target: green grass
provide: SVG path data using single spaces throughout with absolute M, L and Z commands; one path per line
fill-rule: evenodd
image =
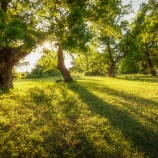
M 0 94 L 0 158 L 24 157 L 25 158 L 45 158 L 100 158 L 143 158 L 147 157 L 156 158 L 158 149 L 158 77 L 148 77 L 140 76 L 135 78 L 131 77 L 125 78 L 124 76 L 117 79 L 113 79 L 102 77 L 87 77 L 81 78 L 72 83 L 68 84 L 61 82 L 56 84 L 53 78 L 47 79 L 26 80 L 16 81 L 14 84 L 14 90 L 7 94 Z

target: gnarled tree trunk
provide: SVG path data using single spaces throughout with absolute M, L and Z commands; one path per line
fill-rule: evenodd
M 66 67 L 64 61 L 64 57 L 63 52 L 60 46 L 58 48 L 58 66 L 57 67 L 58 69 L 61 73 L 63 77 L 65 82 L 69 82 L 73 81 L 73 80 L 69 71 Z
M 8 89 L 13 88 L 13 76 L 12 72 L 13 68 L 17 62 L 28 54 L 27 52 L 22 52 L 22 48 L 23 46 L 16 47 L 14 48 L 8 47 L 4 47 L 0 45 L 0 89 L 5 90 L 10 90 Z M 4 13 L 7 13 L 8 5 L 11 0 L 1 0 L 0 5 L 0 9 L 3 10 Z M 2 18 L 2 22 L 5 23 L 5 18 L 6 17 Z
M 6 48 L 1 48 L 0 51 L 0 89 L 3 89 L 1 90 L 6 91 L 12 88 L 13 88 L 13 74 L 12 72 L 13 68 L 19 60 L 27 55 L 27 53 L 21 52 L 21 48 L 23 47 L 19 47 L 13 48 L 8 47 Z
M 13 76 L 12 71 L 13 67 L 12 63 L 9 63 L 8 61 L 4 61 L 0 63 L 0 88 L 3 90 L 10 90 L 8 89 L 13 88 Z
M 114 78 L 116 77 L 115 70 L 116 64 L 113 60 L 113 62 L 111 62 L 109 67 L 108 70 L 108 76 Z
M 147 57 L 147 61 L 150 72 L 150 73 L 152 76 L 156 76 L 156 71 L 152 62 L 150 56 L 148 52 L 145 52 L 145 53 Z

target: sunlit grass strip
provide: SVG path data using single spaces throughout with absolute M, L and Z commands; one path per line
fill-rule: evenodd
M 2 157 L 16 157 L 20 156 L 27 157 L 95 157 L 122 157 L 126 158 L 137 157 L 152 157 L 156 156 L 157 141 L 156 143 L 157 135 L 157 101 L 155 100 L 156 94 L 156 82 L 152 83 L 136 81 L 126 81 L 118 79 L 111 79 L 98 77 L 94 78 L 86 78 L 70 84 L 60 83 L 56 84 L 53 80 L 38 80 L 34 81 L 28 80 L 15 83 L 15 89 L 8 94 L 4 94 L 0 96 L 0 152 Z M 146 89 L 146 96 L 140 94 L 140 87 Z M 153 91 L 148 91 L 148 89 L 152 89 Z

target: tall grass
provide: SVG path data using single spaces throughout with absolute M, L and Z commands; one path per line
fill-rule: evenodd
M 147 157 L 156 158 L 158 149 L 158 98 L 158 78 L 137 78 L 137 80 L 113 79 L 98 77 L 85 77 L 67 85 L 65 82 L 55 83 L 53 79 L 31 80 L 22 80 L 18 82 L 15 82 L 15 89 L 9 93 L 0 95 L 0 157 L 3 158 L 21 157 L 32 158 L 36 157 L 57 158 L 81 158 L 129 158 L 133 157 L 138 158 L 143 158 Z

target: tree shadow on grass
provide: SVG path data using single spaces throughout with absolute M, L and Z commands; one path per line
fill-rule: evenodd
M 157 121 L 156 121 L 158 116 L 156 116 L 156 111 L 155 113 L 151 112 L 151 115 L 153 115 L 153 118 L 148 118 L 147 116 L 143 115 L 143 111 L 140 111 L 140 106 L 138 107 L 130 106 L 134 103 L 138 104 L 136 105 L 141 105 L 143 109 L 144 108 L 147 107 L 147 106 L 152 108 L 152 110 L 155 109 L 157 109 L 158 105 L 158 102 L 143 98 L 139 96 L 136 96 L 132 94 L 127 93 L 120 91 L 115 90 L 108 87 L 104 88 L 106 87 L 101 87 L 101 85 L 98 85 L 97 87 L 97 91 L 103 93 L 109 93 L 110 95 L 124 99 L 126 102 L 127 103 L 119 101 L 117 102 L 121 102 L 122 105 L 127 108 L 131 111 L 143 118 L 145 120 L 150 121 L 148 122 L 155 124 L 153 125 L 157 125 Z M 150 113 L 150 111 L 147 112 Z M 92 88 L 93 90 L 93 87 Z
M 120 76 L 116 78 L 118 79 L 125 80 L 138 81 L 152 83 L 158 83 L 158 76 L 138 76 L 134 75 L 130 76 L 126 75 L 128 76 Z
M 144 127 L 143 125 L 130 116 L 128 112 L 120 109 L 115 106 L 112 105 L 107 102 L 104 101 L 89 91 L 79 83 L 77 82 L 72 83 L 74 84 L 68 84 L 69 89 L 78 94 L 81 100 L 88 105 L 90 110 L 95 114 L 99 114 L 99 115 L 108 119 L 113 127 L 122 131 L 126 138 L 130 140 L 133 144 L 135 146 L 141 150 L 148 156 L 153 158 L 157 157 L 158 145 L 158 135 L 153 131 Z M 111 90 L 112 94 L 113 95 L 117 95 L 118 92 L 114 91 Z M 142 99 L 143 102 L 143 98 L 138 98 L 134 96 L 133 97 L 137 99 Z
M 78 104 L 76 104 L 76 98 L 69 98 L 73 96 L 67 94 L 67 90 L 65 84 L 58 84 L 58 88 L 60 92 L 58 95 L 60 95 L 61 99 L 59 104 L 54 107 L 52 103 L 51 105 L 51 100 L 56 94 L 52 93 L 51 95 L 46 94 L 43 89 L 38 88 L 30 89 L 30 96 L 32 100 L 37 106 L 38 107 L 42 106 L 46 108 L 46 112 L 42 113 L 42 118 L 46 123 L 46 125 L 51 122 L 50 127 L 50 131 L 47 131 L 47 135 L 44 139 L 44 144 L 50 148 L 46 149 L 48 154 L 52 157 L 56 154 L 56 157 L 81 157 L 79 158 L 86 157 L 95 158 L 97 153 L 93 144 L 93 142 L 88 139 L 87 136 L 82 129 L 79 129 L 78 125 L 76 122 L 80 113 L 80 109 L 78 108 Z M 55 90 L 55 88 L 50 86 L 48 87 L 51 91 Z M 47 111 L 49 106 L 50 110 L 51 111 Z M 58 100 L 58 96 L 54 98 Z M 105 158 L 104 154 L 102 157 Z M 57 108 L 56 110 L 53 108 Z M 51 116 L 53 116 L 53 120 L 52 118 Z

